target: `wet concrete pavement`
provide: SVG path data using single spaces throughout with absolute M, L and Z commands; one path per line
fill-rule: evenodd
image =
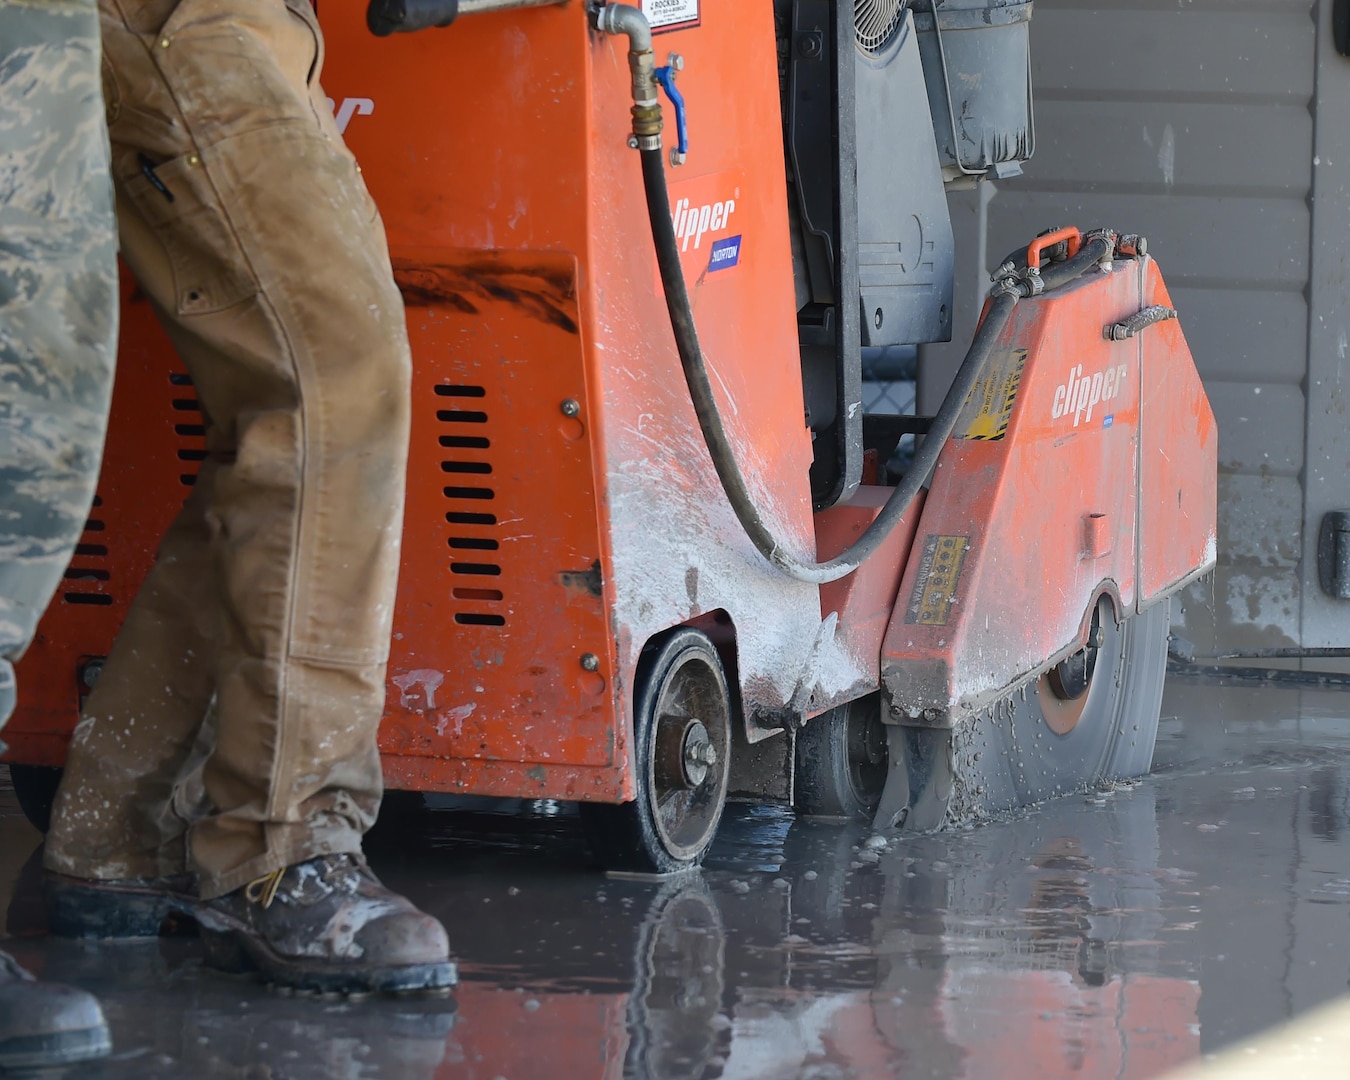
M 702 874 L 663 882 L 606 878 L 589 869 L 578 824 L 566 807 L 524 814 L 439 806 L 384 822 L 372 861 L 382 876 L 446 922 L 460 957 L 463 983 L 452 1000 L 331 1002 L 283 997 L 254 984 L 201 971 L 193 939 L 107 947 L 64 942 L 44 936 L 36 835 L 19 816 L 10 791 L 0 793 L 0 899 L 9 949 L 33 971 L 97 991 L 113 1028 L 116 1056 L 78 1074 L 91 1077 L 460 1078 L 764 1078 L 1154 1076 L 1346 993 L 1350 957 L 1350 693 L 1174 681 L 1169 685 L 1153 777 L 1108 793 L 1072 797 L 955 834 L 901 839 L 873 848 L 863 827 L 798 820 L 777 809 L 733 808 Z

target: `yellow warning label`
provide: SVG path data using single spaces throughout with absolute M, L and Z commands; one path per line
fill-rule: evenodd
M 926 538 L 916 584 L 908 607 L 906 622 L 934 626 L 942 626 L 948 623 L 951 609 L 956 600 L 956 591 L 970 544 L 970 537 L 935 535 Z
M 990 359 L 986 372 L 973 388 L 965 404 L 956 434 L 957 438 L 990 441 L 1001 440 L 1006 434 L 1028 353 L 1024 347 L 995 353 Z

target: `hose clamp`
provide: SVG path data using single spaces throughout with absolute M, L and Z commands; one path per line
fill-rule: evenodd
M 1097 264 L 1103 272 L 1110 272 L 1117 253 L 1119 237 L 1117 231 L 1107 228 L 1100 228 L 1088 232 L 1084 237 L 1084 243 L 1089 244 L 1099 240 L 1105 242 L 1105 250 Z
M 993 283 L 990 290 L 990 297 L 995 298 L 1004 294 L 1011 294 L 1019 298 L 1039 296 L 1046 288 L 1038 268 L 1029 266 L 1020 268 L 1010 262 L 1000 267 L 991 278 Z

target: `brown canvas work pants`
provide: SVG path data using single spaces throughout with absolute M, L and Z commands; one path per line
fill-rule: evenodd
M 101 0 L 106 92 L 122 254 L 158 311 L 192 378 L 207 416 L 208 459 L 103 669 L 73 740 L 47 846 L 48 868 L 84 878 L 146 877 L 197 870 L 205 899 L 221 895 L 271 871 L 327 852 L 356 852 L 378 809 L 383 786 L 375 736 L 382 709 L 401 534 L 409 417 L 410 359 L 403 312 L 377 211 L 329 113 L 319 82 L 323 42 L 308 0 Z

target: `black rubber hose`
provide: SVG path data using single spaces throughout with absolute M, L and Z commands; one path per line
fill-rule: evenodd
M 954 381 L 912 463 L 878 516 L 850 548 L 826 562 L 803 562 L 784 550 L 765 522 L 748 489 L 736 460 L 735 450 L 723 427 L 695 326 L 671 216 L 663 156 L 660 148 L 641 151 L 643 179 L 653 237 L 670 319 L 691 399 L 709 452 L 726 495 L 745 532 L 758 551 L 776 567 L 797 580 L 822 584 L 849 575 L 882 544 L 927 482 L 973 386 L 978 381 L 1019 297 L 1007 290 L 995 296 Z
M 1046 291 L 1058 288 L 1082 275 L 1094 264 L 1113 254 L 1113 242 L 1104 235 L 1091 235 L 1080 245 L 1080 249 L 1073 257 L 1053 262 L 1045 262 L 1039 269 Z M 1022 270 L 1027 267 L 1027 247 L 1023 246 L 1010 253 L 1000 265 Z
M 1103 236 L 1093 236 L 1085 240 L 1076 254 L 1066 260 L 1046 265 L 1041 268 L 1041 278 L 1044 284 L 1044 290 L 1048 292 L 1059 288 L 1080 277 L 1094 265 L 1111 256 L 1114 246 L 1114 241 Z

